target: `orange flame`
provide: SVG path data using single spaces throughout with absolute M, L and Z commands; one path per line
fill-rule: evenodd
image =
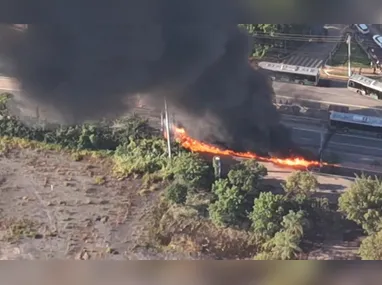
M 181 128 L 174 127 L 173 129 L 175 137 L 180 144 L 185 148 L 190 150 L 194 152 L 209 153 L 220 155 L 224 155 L 243 158 L 254 159 L 272 163 L 283 166 L 300 167 L 321 166 L 321 163 L 317 161 L 312 161 L 306 160 L 301 157 L 290 158 L 284 159 L 273 157 L 265 157 L 259 156 L 254 153 L 248 152 L 236 152 L 232 150 L 225 150 L 217 147 L 197 140 L 187 135 L 185 129 Z M 326 163 L 322 163 L 322 165 L 329 165 Z

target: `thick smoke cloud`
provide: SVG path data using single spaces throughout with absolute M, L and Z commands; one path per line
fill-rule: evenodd
M 137 1 L 126 4 L 104 6 L 96 2 L 91 7 L 91 13 L 87 15 L 65 4 L 44 10 L 45 20 L 54 24 L 29 25 L 27 30 L 23 32 L 13 30 L 3 26 L 0 35 L 2 39 L 0 51 L 8 64 L 7 75 L 16 77 L 21 83 L 24 104 L 38 104 L 48 114 L 54 114 L 69 123 L 124 114 L 135 106 L 127 100 L 137 94 L 147 94 L 153 103 L 162 104 L 164 95 L 173 108 L 179 111 L 177 117 L 191 134 L 199 138 L 223 142 L 228 146 L 241 150 L 279 148 L 286 145 L 287 136 L 279 129 L 279 117 L 272 103 L 273 91 L 268 79 L 262 72 L 252 69 L 248 62 L 249 37 L 236 26 L 236 7 L 231 6 L 230 1 L 207 0 L 202 3 L 191 1 Z M 112 19 L 113 23 L 95 24 L 99 18 Z M 154 24 L 150 19 L 159 20 L 160 24 Z M 127 24 L 126 19 L 134 20 Z

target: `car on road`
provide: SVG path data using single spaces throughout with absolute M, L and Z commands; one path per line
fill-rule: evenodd
M 374 35 L 373 38 L 374 42 L 381 48 L 382 48 L 382 35 Z
M 368 34 L 370 32 L 368 26 L 365 24 L 355 24 L 355 26 L 360 33 L 364 34 Z

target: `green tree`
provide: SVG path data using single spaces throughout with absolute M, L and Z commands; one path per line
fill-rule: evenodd
M 185 185 L 181 183 L 177 182 L 173 182 L 165 189 L 166 197 L 170 202 L 177 204 L 185 204 L 185 203 L 187 199 L 188 191 L 188 187 Z
M 214 183 L 213 188 L 214 193 L 217 195 L 217 200 L 209 206 L 209 214 L 211 219 L 215 225 L 220 226 L 227 226 L 237 224 L 238 220 L 242 217 L 242 213 L 246 210 L 243 207 L 244 196 L 241 194 L 240 189 L 236 186 L 231 186 L 227 180 L 223 179 L 224 180 L 219 180 Z
M 363 261 L 364 260 L 382 260 L 382 230 L 365 238 L 362 242 L 359 249 L 359 254 Z
M 364 175 L 357 177 L 348 190 L 343 193 L 339 199 L 339 210 L 346 215 L 347 219 L 355 222 L 363 228 L 368 234 L 372 234 L 378 231 L 380 228 L 382 220 L 382 181 L 377 178 L 368 177 Z
M 177 180 L 182 181 L 190 188 L 196 189 L 201 188 L 209 188 L 211 184 L 213 179 L 211 166 L 204 161 L 199 155 L 187 152 L 182 152 L 173 158 L 172 163 L 168 163 L 164 171 L 164 176 L 168 178 Z
M 228 176 L 229 181 L 232 185 L 237 186 L 240 190 L 244 192 L 249 193 L 253 191 L 257 192 L 259 191 L 258 187 L 261 180 L 263 178 L 267 175 L 267 170 L 264 165 L 260 164 L 255 160 L 246 160 L 236 165 L 229 171 Z
M 272 194 L 271 192 L 262 192 L 259 196 L 254 202 L 253 210 L 250 214 L 249 217 L 252 223 L 252 229 L 254 232 L 259 234 L 267 239 L 269 239 L 273 237 L 275 233 L 279 231 L 282 227 L 281 222 L 283 221 L 283 217 L 288 210 L 288 204 L 284 196 Z
M 283 217 L 283 220 L 281 224 L 285 231 L 291 234 L 292 235 L 302 238 L 302 237 L 304 233 L 304 228 L 307 224 L 307 220 L 305 219 L 305 215 L 303 211 L 301 211 L 295 212 L 290 210 L 288 214 Z
M 287 231 L 281 231 L 277 232 L 273 238 L 264 244 L 265 251 L 271 254 L 273 260 L 288 260 L 295 259 L 301 250 L 299 246 L 301 239 L 300 237 L 292 234 Z
M 300 243 L 304 234 L 304 227 L 306 223 L 306 220 L 304 216 L 304 212 L 300 211 L 297 212 L 289 211 L 289 213 L 282 218 L 281 226 L 282 226 L 281 230 L 275 233 L 275 235 L 271 239 L 264 243 L 262 247 L 263 251 L 254 258 L 259 259 L 286 260 L 295 259 L 301 250 L 299 246 Z
M 237 224 L 238 222 L 248 218 L 248 213 L 253 205 L 254 195 L 257 196 L 259 189 L 259 181 L 267 174 L 267 170 L 265 167 L 254 160 L 247 160 L 236 165 L 229 171 L 227 179 L 216 180 L 212 187 L 212 192 L 216 195 L 216 199 L 215 203 L 211 204 L 209 208 L 211 218 L 215 224 L 228 226 L 229 225 Z
M 301 200 L 303 200 L 311 196 L 311 194 L 315 192 L 319 185 L 317 180 L 315 176 L 311 172 L 303 171 L 296 171 L 287 178 L 286 183 L 282 185 L 285 192 L 288 197 L 295 198 Z

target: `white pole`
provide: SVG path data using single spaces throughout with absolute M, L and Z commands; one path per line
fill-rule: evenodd
M 348 47 L 348 75 L 350 78 L 351 74 L 351 35 L 348 35 L 347 41 Z
M 166 133 L 167 137 L 168 153 L 170 160 L 172 156 L 171 149 L 171 140 L 170 135 L 169 118 L 167 104 L 166 98 L 164 98 L 165 110 L 165 119 Z

